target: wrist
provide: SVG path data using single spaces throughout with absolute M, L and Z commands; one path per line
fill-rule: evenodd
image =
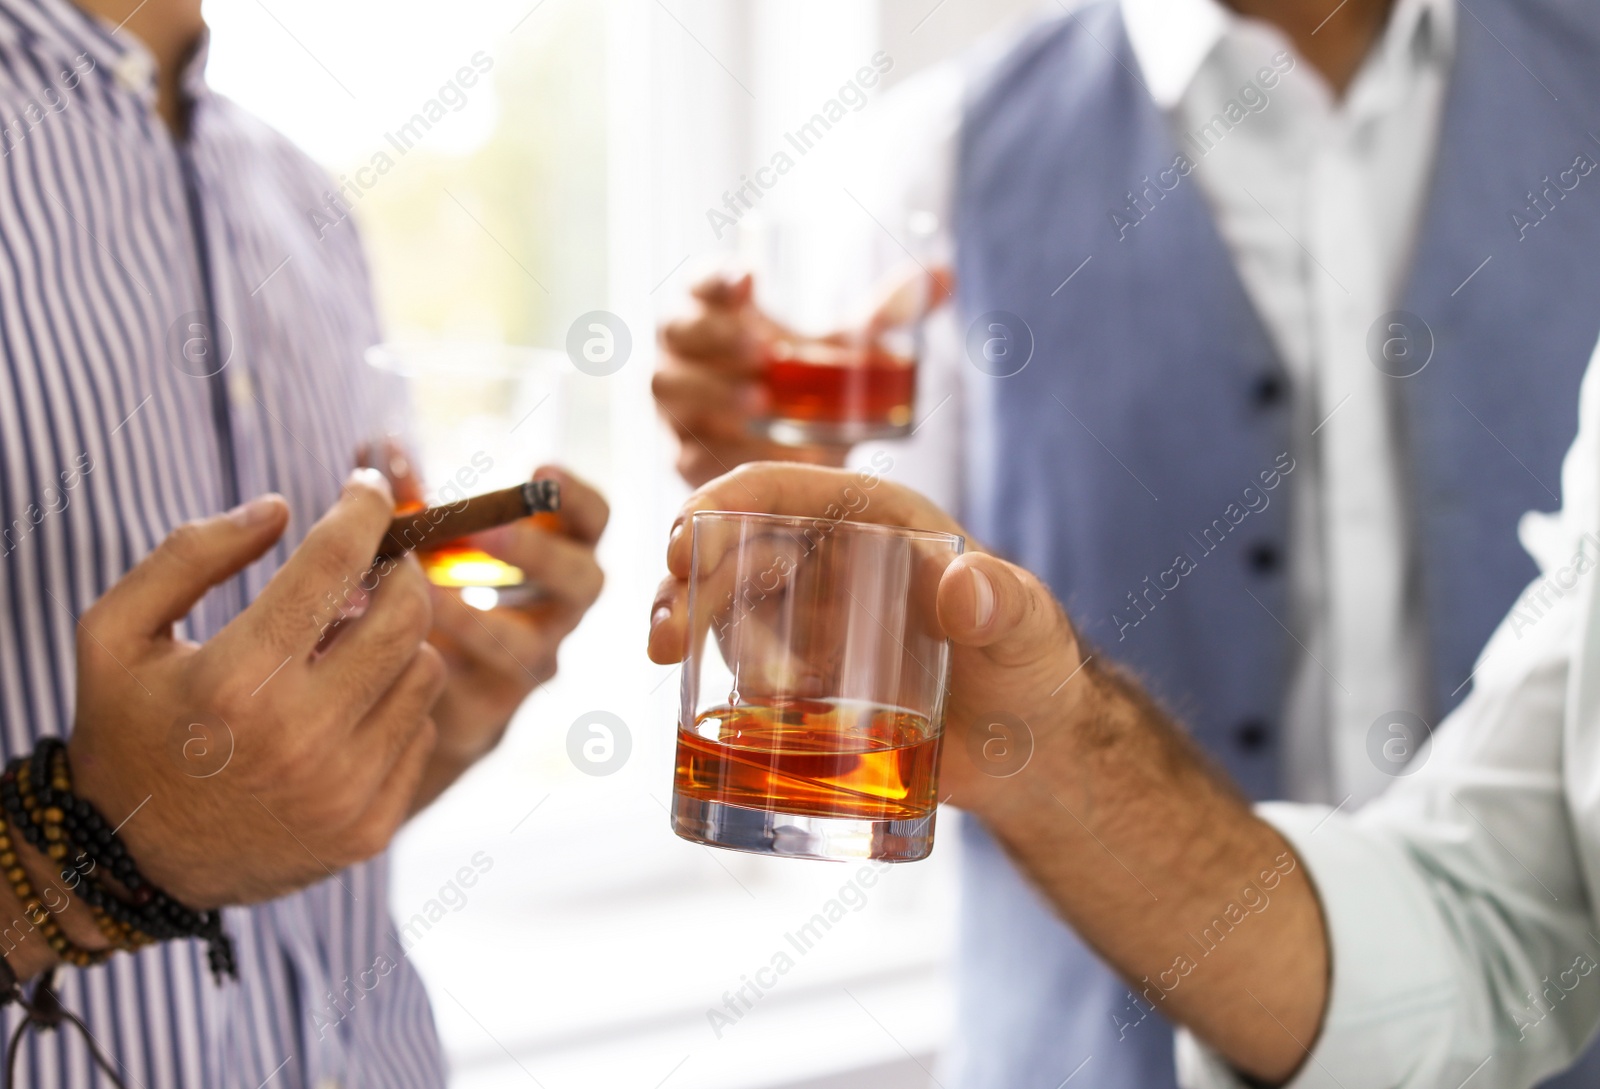
M 4 934 L 0 938 L 0 954 L 21 985 L 62 963 L 37 931 L 8 895 L 6 917 L 3 922 Z
M 13 832 L 9 838 L 18 861 L 31 882 L 38 900 L 49 912 L 62 933 L 74 944 L 83 949 L 97 952 L 110 949 L 112 944 L 99 927 L 89 906 L 78 893 L 81 876 L 69 881 L 62 881 L 61 871 L 75 869 L 70 859 L 57 864 Z M 40 941 L 34 944 L 50 955 L 50 964 L 58 961 L 46 942 Z M 18 911 L 16 917 L 29 927 L 25 911 Z
M 87 905 L 59 881 L 59 866 L 31 845 L 8 824 L 0 832 L 0 864 L 5 870 L 5 880 L 0 886 L 0 952 L 18 981 L 24 982 L 64 962 L 52 944 L 62 936 L 76 948 L 98 954 L 111 948 L 111 943 L 101 931 Z M 25 889 L 31 894 L 26 900 L 18 893 Z
M 127 788 L 133 778 L 126 766 L 100 759 L 77 743 L 78 730 L 65 744 L 73 793 L 105 817 L 146 877 L 184 902 L 206 907 L 219 906 L 213 890 L 196 887 L 192 880 L 193 860 L 167 848 L 181 841 L 161 824 L 162 808 L 159 804 L 146 806 L 148 796 Z M 102 873 L 97 876 L 108 879 L 114 875 Z
M 51 947 L 44 933 L 12 891 L 7 883 L 0 897 L 0 953 L 19 982 L 24 983 L 61 963 L 60 958 Z
M 126 816 L 115 827 L 89 797 L 75 791 L 73 759 L 67 745 L 57 738 L 42 739 L 31 755 L 13 760 L 0 779 L 0 795 L 13 839 L 39 849 L 41 862 L 50 872 L 41 897 L 27 880 L 13 880 L 13 889 L 61 961 L 85 967 L 101 962 L 118 950 L 135 951 L 160 941 L 195 938 L 205 941 L 211 969 L 218 980 L 236 975 L 233 946 L 222 926 L 220 910 L 193 907 L 152 882 L 120 835 Z M 37 908 L 41 899 L 55 910 L 54 894 L 64 914 L 80 900 L 79 914 L 68 918 L 82 929 L 73 935 L 52 914 Z M 54 884 L 57 876 L 71 893 Z M 94 930 L 80 923 L 86 915 Z
M 1143 731 L 1150 731 L 1149 709 L 1114 668 L 1095 656 L 1080 659 L 1075 652 L 1071 659 L 1079 665 L 1054 669 L 1051 676 L 1072 675 L 1065 685 L 1056 682 L 1053 697 L 1039 702 L 1040 709 L 1027 723 L 1031 753 L 1023 769 L 1006 779 L 984 776 L 972 802 L 963 806 L 987 825 L 1000 841 L 1024 849 L 1027 844 L 1058 839 L 1062 831 L 1083 835 L 1093 825 L 1095 782 L 1115 772 L 1115 762 L 1129 757 Z

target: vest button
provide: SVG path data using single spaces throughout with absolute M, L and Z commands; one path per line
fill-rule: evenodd
M 1235 733 L 1235 740 L 1240 749 L 1252 753 L 1257 752 L 1266 747 L 1269 739 L 1269 729 L 1266 723 L 1260 720 L 1253 719 L 1247 721 L 1239 726 Z
M 1273 407 L 1279 404 L 1285 399 L 1287 392 L 1287 383 L 1281 375 L 1274 373 L 1268 373 L 1257 378 L 1253 384 L 1252 395 L 1254 402 L 1259 406 L 1265 408 Z
M 1270 543 L 1259 543 L 1252 546 L 1247 553 L 1247 561 L 1251 569 L 1259 574 L 1265 575 L 1275 573 L 1282 564 L 1282 557 L 1278 548 Z

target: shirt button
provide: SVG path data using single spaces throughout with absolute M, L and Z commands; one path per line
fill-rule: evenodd
M 113 70 L 116 81 L 125 91 L 136 94 L 143 93 L 151 89 L 155 74 L 153 61 L 148 55 L 136 50 L 126 53 L 114 63 Z
M 254 385 L 247 370 L 237 366 L 227 370 L 225 379 L 231 401 L 235 407 L 246 408 L 255 397 Z
M 1278 570 L 1282 562 L 1282 556 L 1277 547 L 1268 543 L 1259 543 L 1252 546 L 1247 553 L 1247 561 L 1251 569 L 1255 572 L 1262 575 L 1272 574 Z
M 1235 740 L 1240 749 L 1246 752 L 1256 753 L 1266 747 L 1269 739 L 1269 728 L 1262 720 L 1253 719 L 1247 721 L 1239 726 L 1235 733 Z
M 1257 406 L 1264 408 L 1276 407 L 1285 399 L 1287 392 L 1287 384 L 1281 375 L 1274 373 L 1268 373 L 1257 378 L 1252 387 L 1252 399 Z

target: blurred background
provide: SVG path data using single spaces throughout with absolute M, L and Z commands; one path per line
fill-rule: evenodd
M 491 0 L 449 5 L 413 0 L 212 0 L 205 12 L 214 31 L 211 82 L 297 141 L 328 168 L 363 230 L 389 335 L 562 348 L 577 317 L 601 309 L 623 319 L 633 342 L 626 364 L 606 378 L 567 369 L 556 430 L 564 461 L 607 491 L 614 516 L 600 555 L 610 580 L 600 602 L 562 652 L 562 674 L 527 703 L 502 748 L 407 830 L 395 851 L 394 911 L 403 924 L 421 917 L 408 951 L 426 978 L 459 1089 L 519 1086 L 664 1089 L 891 1089 L 932 1084 L 953 1012 L 947 969 L 955 906 L 955 815 L 946 813 L 933 859 L 890 872 L 804 956 L 785 940 L 840 893 L 860 867 L 754 858 L 686 844 L 667 825 L 678 675 L 647 662 L 643 644 L 668 526 L 685 491 L 673 472 L 674 442 L 656 420 L 649 392 L 656 322 L 680 305 L 692 279 L 731 251 L 734 238 L 708 215 L 881 50 L 890 70 L 809 154 L 760 197 L 764 211 L 840 193 L 839 177 L 893 95 L 1032 6 L 1027 0 Z M 568 735 L 595 711 L 617 716 L 615 770 L 592 775 L 568 757 Z M 798 963 L 731 1025 L 708 1017 L 783 950 Z M 470 888 L 457 877 L 464 866 L 480 874 Z

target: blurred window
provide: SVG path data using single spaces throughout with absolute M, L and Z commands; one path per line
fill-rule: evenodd
M 562 650 L 562 674 L 525 705 L 501 749 L 409 828 L 395 849 L 394 910 L 430 992 L 460 1089 L 523 1085 L 692 1089 L 926 1085 L 952 1018 L 947 970 L 954 915 L 955 819 L 947 813 L 934 859 L 859 884 L 859 867 L 759 859 L 687 845 L 667 830 L 678 676 L 644 658 L 646 624 L 669 523 L 685 491 L 672 472 L 672 440 L 656 422 L 649 394 L 656 321 L 680 303 L 693 277 L 732 248 L 707 213 L 786 147 L 797 162 L 773 200 L 800 200 L 809 163 L 788 141 L 882 49 L 898 60 L 889 78 L 849 102 L 840 127 L 865 125 L 888 84 L 941 57 L 1018 5 L 852 0 L 484 0 L 446 5 L 426 0 L 269 0 L 206 6 L 214 31 L 211 82 L 293 138 L 324 164 L 363 230 L 388 336 L 515 343 L 562 349 L 577 318 L 599 309 L 618 315 L 631 331 L 631 357 L 613 376 L 568 373 L 559 430 L 564 460 L 607 490 L 614 517 L 601 553 L 609 581 L 600 603 Z M 615 714 L 627 729 L 609 742 L 628 754 L 612 774 L 588 775 L 569 755 L 569 734 L 593 711 Z M 815 942 L 798 932 L 833 903 L 845 911 Z

